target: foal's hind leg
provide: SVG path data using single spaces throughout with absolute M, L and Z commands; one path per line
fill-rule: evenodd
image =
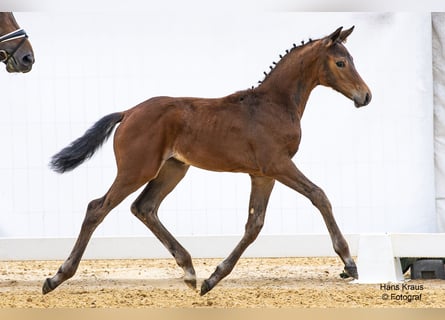
M 256 239 L 263 226 L 267 204 L 274 185 L 274 180 L 266 177 L 259 177 L 251 176 L 251 183 L 252 181 L 249 209 L 249 214 L 247 223 L 245 227 L 245 234 L 239 243 L 227 258 L 219 264 L 213 274 L 208 279 L 204 281 L 201 287 L 201 295 L 205 294 L 209 291 L 220 281 L 230 273 L 246 248 Z
M 300 193 L 310 199 L 314 206 L 318 208 L 321 213 L 331 238 L 334 250 L 341 258 L 345 265 L 345 270 L 346 274 L 358 280 L 357 268 L 354 261 L 351 256 L 348 245 L 341 232 L 334 218 L 331 205 L 323 190 L 314 184 L 302 174 L 290 159 L 287 161 L 280 161 L 280 168 L 275 170 L 279 170 L 272 176 L 277 180 Z
M 56 275 L 51 278 L 47 278 L 42 289 L 43 294 L 47 294 L 53 290 L 66 280 L 72 277 L 75 273 L 88 243 L 96 227 L 101 223 L 108 213 L 130 194 L 139 188 L 144 183 L 135 184 L 131 184 L 126 181 L 123 181 L 117 178 L 108 192 L 104 197 L 91 201 L 88 206 L 86 214 L 81 229 L 80 233 L 69 257 L 62 265 L 59 269 Z
M 196 289 L 196 276 L 190 255 L 163 225 L 160 221 L 157 214 L 158 209 L 162 201 L 174 188 L 185 175 L 189 166 L 175 159 L 171 158 L 164 165 L 161 169 L 156 179 L 152 180 L 146 187 L 142 193 L 132 205 L 131 210 L 135 216 L 145 224 L 169 251 L 175 259 L 177 263 L 184 271 L 184 282 L 193 289 Z

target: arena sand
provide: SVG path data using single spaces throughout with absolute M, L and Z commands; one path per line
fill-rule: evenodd
M 381 308 L 445 308 L 445 280 L 407 280 L 408 288 L 403 287 L 386 289 L 382 284 L 353 284 L 350 279 L 341 279 L 342 263 L 338 258 L 242 258 L 230 275 L 205 296 L 201 297 L 198 291 L 191 290 L 182 281 L 182 271 L 175 263 L 173 259 L 125 260 L 83 260 L 75 276 L 47 295 L 42 295 L 41 287 L 45 278 L 54 275 L 62 261 L 0 261 L 0 308 L 360 308 L 364 307 Z M 220 259 L 193 259 L 199 284 L 213 272 Z

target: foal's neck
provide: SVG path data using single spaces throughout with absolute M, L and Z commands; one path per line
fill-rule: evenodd
M 283 57 L 261 83 L 258 89 L 264 92 L 275 100 L 279 101 L 280 104 L 284 104 L 287 108 L 292 107 L 299 120 L 301 119 L 308 99 L 311 92 L 319 83 L 319 58 L 317 52 L 320 44 L 317 40 L 302 46 L 293 48 Z

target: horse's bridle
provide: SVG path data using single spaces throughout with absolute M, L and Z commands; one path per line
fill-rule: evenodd
M 9 53 L 5 50 L 0 50 L 0 62 L 4 62 L 6 65 L 8 62 L 22 45 L 28 37 L 24 29 L 19 29 L 2 36 L 0 36 L 0 43 L 1 43 L 18 39 L 22 39 L 16 46 L 11 53 Z

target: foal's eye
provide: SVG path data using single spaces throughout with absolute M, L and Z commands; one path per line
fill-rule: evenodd
M 344 68 L 346 64 L 345 63 L 344 61 L 337 61 L 336 63 L 337 67 L 342 68 Z

